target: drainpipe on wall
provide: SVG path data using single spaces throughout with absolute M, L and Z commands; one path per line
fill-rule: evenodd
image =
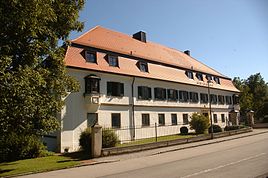
M 134 140 L 135 138 L 135 117 L 134 116 L 135 112 L 134 97 L 134 87 L 135 77 L 133 77 L 132 83 L 132 87 L 131 102 L 132 116 L 133 131 L 132 139 Z

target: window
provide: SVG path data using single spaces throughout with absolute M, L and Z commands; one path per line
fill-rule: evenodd
M 167 90 L 168 100 L 173 101 L 179 100 L 178 99 L 178 91 L 174 89 L 169 89 Z
M 163 114 L 158 114 L 158 118 L 159 126 L 164 126 L 165 124 L 165 115 Z
M 219 77 L 214 76 L 214 81 L 218 84 L 220 84 L 220 80 Z
M 208 103 L 208 94 L 200 93 L 200 102 L 203 103 Z
M 185 125 L 189 124 L 188 115 L 189 114 L 183 114 L 183 125 Z
M 207 73 L 206 78 L 209 82 L 210 81 L 212 80 L 212 76 L 208 74 Z
M 154 88 L 154 93 L 155 99 L 160 100 L 166 100 L 166 89 L 162 88 Z
M 214 123 L 218 123 L 217 116 L 217 114 L 213 114 Z
M 171 114 L 171 121 L 172 125 L 177 125 L 177 114 Z
M 86 94 L 99 93 L 99 84 L 100 78 L 94 75 L 88 75 L 90 76 L 86 76 L 85 79 L 85 92 Z
M 89 51 L 85 51 L 85 55 L 86 61 L 92 63 L 96 63 L 96 52 Z
M 120 97 L 124 96 L 124 85 L 123 83 L 115 82 L 107 82 L 107 96 L 122 96 Z
M 235 94 L 233 96 L 233 104 L 239 104 L 239 96 Z
M 120 128 L 121 126 L 121 117 L 120 113 L 113 113 L 111 114 L 112 120 L 112 128 Z
M 119 66 L 118 63 L 118 56 L 110 55 L 108 55 L 108 60 L 109 66 L 111 66 L 118 67 Z
M 221 114 L 221 121 L 224 122 L 225 122 L 225 115 L 223 114 Z
M 198 93 L 194 92 L 190 92 L 190 102 L 197 103 L 198 103 L 199 99 L 198 97 Z
M 203 74 L 201 73 L 196 73 L 196 76 L 198 80 L 203 81 Z
M 97 122 L 98 124 L 98 113 L 87 113 L 87 127 L 91 127 L 95 125 Z
M 220 104 L 224 104 L 225 103 L 224 96 L 220 95 L 218 95 L 218 103 Z
M 179 100 L 182 102 L 188 102 L 189 98 L 188 93 L 187 91 L 179 91 Z
M 232 103 L 232 97 L 230 96 L 225 96 L 226 102 L 227 105 L 231 105 Z
M 142 86 L 138 86 L 138 99 L 150 100 L 152 98 L 151 95 L 151 88 L 150 87 Z
M 187 71 L 185 72 L 186 76 L 190 79 L 194 79 L 193 74 L 193 72 L 191 71 Z
M 142 127 L 150 126 L 150 119 L 149 114 L 142 114 Z
M 217 95 L 213 94 L 211 94 L 210 97 L 211 104 L 217 104 Z
M 140 71 L 144 72 L 148 72 L 148 63 L 143 61 L 139 61 L 138 64 Z

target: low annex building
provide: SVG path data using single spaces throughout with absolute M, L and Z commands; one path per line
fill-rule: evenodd
M 90 127 L 97 122 L 103 127 L 108 128 L 122 128 L 137 127 L 141 128 L 133 133 L 131 130 L 124 130 L 124 136 L 130 139 L 136 139 L 153 136 L 155 130 L 150 130 L 150 126 L 157 124 L 162 126 L 161 130 L 167 130 L 161 134 L 177 134 L 180 127 L 185 126 L 189 127 L 190 116 L 195 112 L 209 115 L 208 88 L 208 83 L 210 88 L 212 108 L 212 115 L 213 123 L 217 124 L 223 127 L 230 123 L 237 124 L 239 115 L 239 108 L 237 95 L 240 91 L 233 85 L 232 80 L 190 56 L 190 51 L 183 52 L 154 43 L 146 40 L 146 33 L 141 31 L 131 36 L 104 28 L 100 26 L 97 26 L 76 39 L 71 41 L 71 45 L 67 47 L 65 61 L 69 75 L 74 77 L 80 82 L 80 88 L 79 92 L 72 93 L 65 98 L 65 106 L 60 115 L 62 127 L 61 131 L 57 134 L 57 146 L 59 151 L 62 152 L 66 149 L 69 151 L 75 151 L 79 149 L 79 138 L 80 134 L 86 127 Z M 147 134 L 142 134 L 147 129 Z M 170 129 L 171 126 L 176 129 Z

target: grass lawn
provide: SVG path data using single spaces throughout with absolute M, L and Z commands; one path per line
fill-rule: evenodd
M 0 177 L 15 175 L 23 174 L 24 173 L 37 172 L 41 172 L 50 170 L 54 170 L 66 168 L 75 166 L 80 164 L 80 160 L 84 157 L 80 155 L 75 155 L 67 154 L 69 155 L 59 156 L 61 155 L 56 155 L 45 157 L 30 159 L 22 160 L 11 162 L 0 163 Z M 80 153 L 75 153 L 78 154 Z
M 121 147 L 135 145 L 150 143 L 156 142 L 156 141 L 155 137 L 151 138 L 142 139 L 130 142 L 129 143 L 117 144 L 116 147 Z M 158 143 L 160 141 L 165 141 L 178 139 L 189 138 L 196 136 L 197 135 L 192 134 L 186 135 L 182 135 L 176 134 L 178 135 L 171 135 L 158 137 L 157 139 Z

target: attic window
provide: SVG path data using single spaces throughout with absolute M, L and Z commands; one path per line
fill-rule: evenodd
M 214 81 L 218 84 L 220 84 L 220 80 L 219 77 L 215 77 L 214 75 Z
M 198 80 L 203 81 L 203 77 L 202 73 L 196 73 L 196 78 L 197 76 Z
M 110 55 L 108 55 L 108 60 L 109 66 L 111 66 L 118 67 L 119 66 L 118 63 L 118 56 Z
M 194 79 L 193 72 L 191 71 L 186 71 L 185 73 L 188 78 L 190 79 Z
M 212 76 L 208 74 L 207 73 L 206 78 L 207 80 L 211 81 L 212 80 Z
M 96 52 L 90 51 L 85 51 L 85 57 L 86 61 L 92 63 L 96 63 Z
M 139 61 L 139 67 L 140 71 L 144 72 L 148 72 L 148 63 L 143 61 Z

